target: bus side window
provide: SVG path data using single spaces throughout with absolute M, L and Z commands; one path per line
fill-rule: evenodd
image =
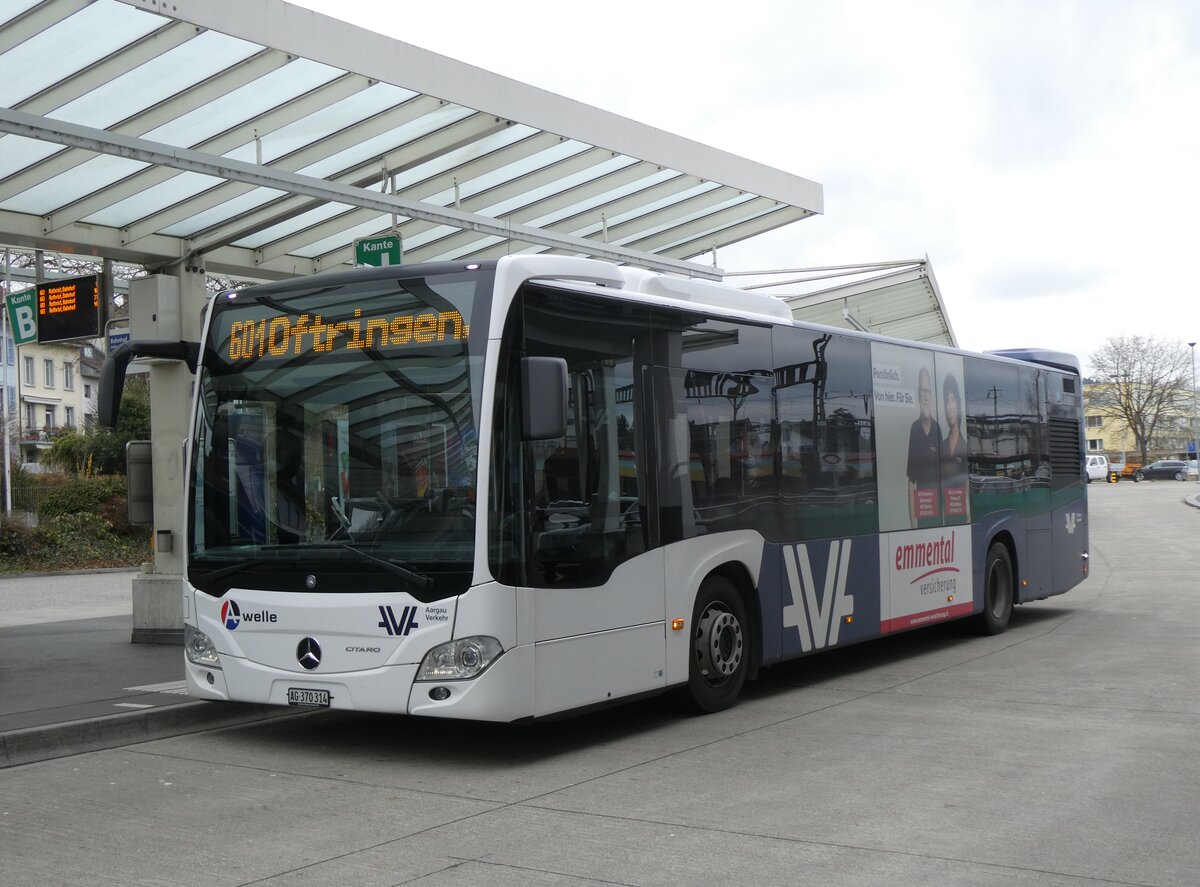
M 496 459 L 506 465 L 515 449 L 521 453 L 519 475 L 508 471 L 508 489 L 496 491 L 501 501 L 512 500 L 511 511 L 521 515 L 500 523 L 510 528 L 519 521 L 527 521 L 521 541 L 523 570 L 511 564 L 505 573 L 522 573 L 531 585 L 588 587 L 604 584 L 616 566 L 648 548 L 648 528 L 644 522 L 640 468 L 645 451 L 639 444 L 645 410 L 635 355 L 640 337 L 651 332 L 646 314 L 632 309 L 626 317 L 590 302 L 578 302 L 568 295 L 530 290 L 525 293 L 523 356 L 551 356 L 566 359 L 569 376 L 568 422 L 565 435 L 553 440 L 523 441 L 511 427 L 501 440 Z M 502 537 L 498 549 L 507 547 Z
M 779 327 L 774 330 L 776 399 L 778 435 L 782 537 L 793 540 L 877 532 L 878 528 L 878 482 L 875 471 L 875 428 L 870 343 L 864 340 L 798 328 Z

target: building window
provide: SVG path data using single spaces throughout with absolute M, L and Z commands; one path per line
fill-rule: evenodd
M 53 429 L 55 426 L 55 407 L 46 405 L 44 415 L 45 418 L 44 429 Z
M 90 399 L 92 396 L 92 386 L 88 383 L 84 383 L 84 395 L 85 399 Z
M 17 408 L 16 388 L 13 384 L 8 387 L 8 407 L 9 413 L 15 417 Z
M 1103 451 L 1103 439 L 1088 439 L 1087 443 L 1088 451 L 1091 452 L 1099 452 Z
M 46 388 L 54 388 L 54 363 L 52 359 L 43 359 L 44 373 L 44 384 Z
M 25 406 L 25 422 L 27 429 L 32 430 L 36 429 L 35 410 L 35 405 L 27 403 Z
M 65 427 L 72 429 L 75 427 L 75 411 L 73 406 L 65 406 Z
M 1097 415 L 1086 416 L 1086 427 L 1091 428 L 1103 427 L 1105 417 Z
M 73 363 L 65 360 L 63 369 L 64 389 L 69 390 L 74 390 L 74 368 Z
M 34 386 L 34 358 L 31 356 L 25 356 L 23 362 L 23 370 L 24 384 L 27 386 Z

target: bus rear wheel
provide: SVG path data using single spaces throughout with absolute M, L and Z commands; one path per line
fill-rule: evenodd
M 1014 602 L 1014 584 L 1011 557 L 1007 548 L 1002 542 L 994 542 L 988 552 L 984 576 L 984 608 L 978 619 L 978 626 L 984 634 L 995 635 L 1005 631 L 1010 621 Z
M 748 635 L 749 627 L 744 603 L 733 582 L 722 576 L 711 576 L 702 583 L 693 612 L 691 656 L 686 701 L 689 707 L 701 713 L 710 713 L 727 709 L 735 703 L 744 685 L 749 667 L 750 644 Z

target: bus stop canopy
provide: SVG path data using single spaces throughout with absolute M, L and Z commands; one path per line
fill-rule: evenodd
M 763 291 L 785 300 L 795 317 L 809 322 L 859 330 L 902 339 L 958 347 L 958 343 L 928 256 L 921 259 L 763 272 L 746 272 L 735 277 L 753 276 L 754 282 L 744 285 L 746 289 Z M 827 285 L 833 280 L 844 281 L 834 286 Z
M 489 258 L 513 252 L 548 252 L 593 256 L 696 276 L 721 277 L 716 266 L 688 260 L 822 211 L 822 188 L 816 183 L 276 0 L 0 0 L 0 240 L 17 246 L 96 256 L 158 268 L 182 262 L 217 274 L 265 280 L 313 273 L 352 262 L 354 240 L 397 230 L 406 262 Z

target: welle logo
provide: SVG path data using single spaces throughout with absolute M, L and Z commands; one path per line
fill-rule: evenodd
M 794 627 L 799 631 L 801 648 L 804 652 L 837 644 L 841 622 L 854 613 L 854 598 L 847 590 L 852 540 L 831 541 L 823 582 L 823 592 L 819 597 L 807 545 L 784 546 L 782 552 L 786 577 L 792 603 L 783 608 L 783 623 L 785 627 Z

